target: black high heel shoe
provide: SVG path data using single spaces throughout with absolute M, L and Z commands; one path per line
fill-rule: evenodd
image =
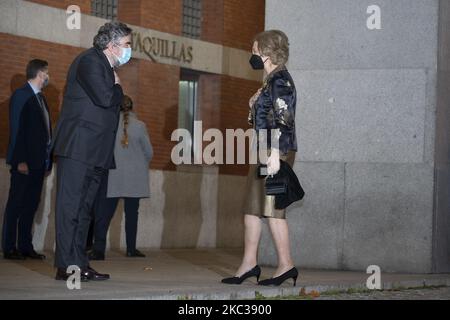
M 261 273 L 261 269 L 257 264 L 254 268 L 249 271 L 245 273 L 242 276 L 238 277 L 223 278 L 221 282 L 227 284 L 240 284 L 245 280 L 248 278 L 255 276 L 256 276 L 258 282 Z
M 293 268 L 284 273 L 277 277 L 263 280 L 259 282 L 258 281 L 258 285 L 269 286 L 279 286 L 285 281 L 288 279 L 292 278 L 294 282 L 293 286 L 296 286 L 296 282 L 298 275 L 298 271 L 294 266 Z

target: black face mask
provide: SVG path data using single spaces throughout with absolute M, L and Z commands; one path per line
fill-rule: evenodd
M 264 69 L 264 62 L 260 56 L 258 55 L 253 54 L 250 59 L 249 62 L 253 69 L 256 70 L 260 70 Z

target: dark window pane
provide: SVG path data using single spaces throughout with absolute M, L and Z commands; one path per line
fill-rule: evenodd
M 117 14 L 118 0 L 91 0 L 91 14 L 95 16 L 110 20 L 113 20 L 117 18 Z
M 200 38 L 201 32 L 201 0 L 183 0 L 183 36 L 194 38 Z

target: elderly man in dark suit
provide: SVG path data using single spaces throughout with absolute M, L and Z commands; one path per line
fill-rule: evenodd
M 131 56 L 131 29 L 121 22 L 109 22 L 100 28 L 93 41 L 94 47 L 83 52 L 76 58 L 69 69 L 61 114 L 56 127 L 53 148 L 58 160 L 56 206 L 56 248 L 55 265 L 57 269 L 56 280 L 67 280 L 70 275 L 67 271 L 69 266 L 76 266 L 81 269 L 81 281 L 109 279 L 109 275 L 99 273 L 90 267 L 85 249 L 91 217 L 90 213 L 101 182 L 107 174 L 108 169 L 115 167 L 113 152 L 119 116 L 119 109 L 123 96 L 120 80 L 114 69 L 128 62 Z
M 2 245 L 3 253 L 5 259 L 21 260 L 27 258 L 43 260 L 45 256 L 36 252 L 33 247 L 32 240 L 32 229 L 35 213 L 39 205 L 44 179 L 50 172 L 52 165 L 50 152 L 51 132 L 51 126 L 49 110 L 45 98 L 40 91 L 49 83 L 48 62 L 38 59 L 34 59 L 29 62 L 26 69 L 27 83 L 12 94 L 10 101 L 10 137 L 6 162 L 11 166 L 10 190 L 4 215 Z

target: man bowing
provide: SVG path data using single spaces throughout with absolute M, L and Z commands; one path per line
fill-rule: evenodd
M 115 168 L 113 153 L 115 139 L 119 116 L 119 109 L 123 96 L 120 80 L 114 69 L 128 62 L 131 56 L 131 29 L 125 24 L 118 22 L 108 22 L 99 29 L 93 41 L 93 47 L 80 54 L 73 62 L 68 72 L 67 85 L 60 116 L 55 130 L 54 153 L 57 159 L 56 230 L 56 246 L 55 265 L 57 269 L 56 280 L 67 280 L 70 275 L 67 268 L 73 265 L 81 269 L 81 281 L 109 279 L 109 275 L 99 273 L 90 267 L 85 249 L 91 216 L 90 212 L 101 182 L 111 168 Z

